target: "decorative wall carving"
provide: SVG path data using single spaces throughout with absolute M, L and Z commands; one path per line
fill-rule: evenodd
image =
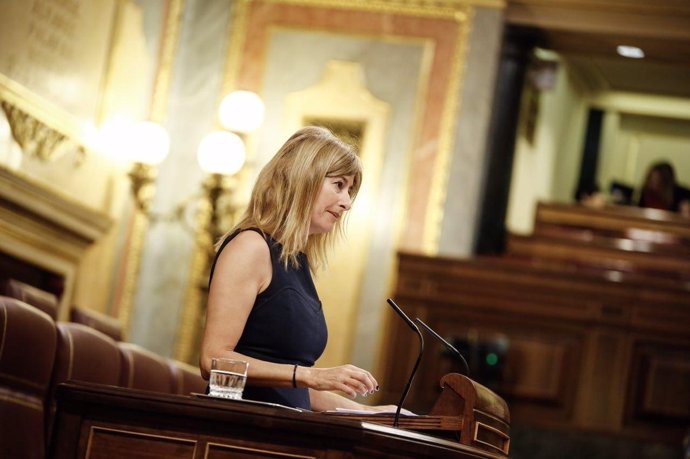
M 7 101 L 1 101 L 0 105 L 5 113 L 11 128 L 12 136 L 21 148 L 24 154 L 34 157 L 42 161 L 53 161 L 71 146 L 77 151 L 77 166 L 81 163 L 85 155 L 84 147 L 76 144 L 68 137 L 35 118 L 25 111 Z

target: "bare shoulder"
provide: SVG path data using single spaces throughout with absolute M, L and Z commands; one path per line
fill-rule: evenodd
M 270 251 L 267 243 L 261 235 L 254 231 L 247 230 L 240 233 L 231 240 L 220 254 L 218 262 L 223 263 L 225 259 L 232 259 L 233 263 L 246 263 L 244 262 L 254 263 L 258 261 L 270 261 Z
M 270 251 L 267 243 L 261 235 L 254 231 L 243 231 L 233 238 L 225 247 L 219 255 L 216 265 L 216 274 L 227 279 L 228 274 L 239 282 L 248 282 L 255 285 L 261 292 L 269 285 L 272 275 L 272 268 Z

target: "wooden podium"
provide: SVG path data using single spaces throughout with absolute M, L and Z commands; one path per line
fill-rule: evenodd
M 56 394 L 57 412 L 50 452 L 52 458 L 238 458 L 350 458 L 354 457 L 421 458 L 505 458 L 508 451 L 508 411 L 504 401 L 462 375 L 450 374 L 442 379 L 443 392 L 431 413 L 426 416 L 401 418 L 400 428 L 389 427 L 393 420 L 392 416 L 368 416 L 364 419 L 347 418 L 260 403 L 163 394 L 93 384 L 67 383 L 59 386 Z
M 510 424 L 510 416 L 506 402 L 496 394 L 480 384 L 460 374 L 451 373 L 444 376 L 440 381 L 442 392 L 428 415 L 418 416 L 400 416 L 399 428 L 424 432 L 439 437 L 452 439 L 462 444 L 506 456 L 509 452 L 510 440 L 509 432 Z M 367 415 L 326 413 L 331 416 L 392 426 L 395 417 L 388 415 Z

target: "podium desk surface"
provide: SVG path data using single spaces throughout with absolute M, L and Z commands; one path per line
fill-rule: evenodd
M 156 393 L 95 384 L 68 382 L 59 386 L 56 393 L 57 411 L 50 452 L 52 458 L 128 458 L 246 458 L 358 458 L 362 457 L 413 458 L 506 458 L 451 441 L 416 432 L 268 404 Z

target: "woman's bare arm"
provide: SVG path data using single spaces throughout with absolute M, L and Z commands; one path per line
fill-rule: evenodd
M 237 235 L 223 250 L 218 258 L 209 291 L 205 329 L 201 346 L 200 367 L 203 378 L 209 378 L 212 357 L 222 357 L 242 359 L 249 362 L 248 377 L 255 384 L 268 384 L 278 386 L 287 386 L 291 384 L 292 366 L 271 363 L 252 358 L 234 351 L 243 331 L 248 317 L 258 294 L 267 288 L 271 280 L 272 270 L 269 248 L 262 236 L 254 231 L 244 231 Z

